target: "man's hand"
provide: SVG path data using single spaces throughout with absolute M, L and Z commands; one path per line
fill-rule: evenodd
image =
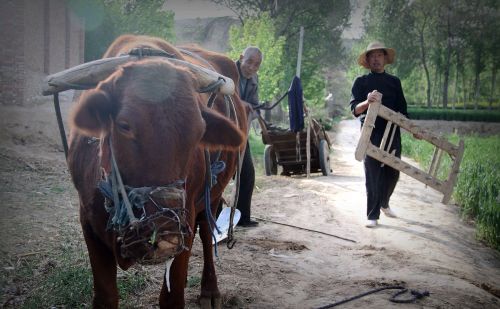
M 371 104 L 377 102 L 381 102 L 382 97 L 382 93 L 381 93 L 376 90 L 374 90 L 367 95 L 367 99 L 356 106 L 354 112 L 354 116 L 356 116 L 356 117 L 368 109 L 369 104 Z
M 368 104 L 371 104 L 376 102 L 380 102 L 382 98 L 382 94 L 376 90 L 374 90 L 367 95 L 367 100 Z

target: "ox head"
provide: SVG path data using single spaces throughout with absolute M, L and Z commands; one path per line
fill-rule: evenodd
M 139 258 L 159 262 L 172 253 L 172 246 L 179 246 L 179 239 L 167 230 L 177 229 L 178 222 L 172 225 L 163 222 L 163 217 L 157 215 L 158 210 L 184 208 L 183 203 L 177 203 L 181 198 L 175 199 L 167 198 L 154 201 L 151 197 L 155 194 L 165 197 L 172 196 L 172 192 L 184 195 L 174 190 L 183 189 L 172 185 L 186 179 L 195 158 L 200 152 L 200 146 L 212 149 L 236 149 L 245 141 L 242 133 L 231 121 L 206 107 L 202 102 L 202 95 L 197 92 L 202 86 L 191 70 L 171 63 L 165 60 L 154 60 L 150 59 L 124 65 L 103 81 L 94 89 L 86 92 L 81 98 L 72 115 L 73 128 L 85 134 L 100 138 L 100 148 L 101 166 L 108 175 L 112 170 L 112 152 L 124 185 L 135 188 L 152 188 L 145 200 L 145 210 L 150 221 L 142 226 L 137 226 L 132 236 L 123 235 L 119 238 L 132 237 L 131 242 L 135 242 L 134 235 L 144 238 L 152 245 L 132 248 L 127 257 Z M 158 192 L 158 188 L 173 188 L 163 192 Z M 137 217 L 141 217 L 140 213 L 136 210 Z M 182 216 L 177 212 L 175 216 Z

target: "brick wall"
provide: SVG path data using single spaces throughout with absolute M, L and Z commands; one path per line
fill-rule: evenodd
M 21 105 L 24 98 L 23 94 L 24 78 L 24 48 L 23 44 L 24 30 L 24 1 L 8 0 L 2 0 L 0 3 L 0 29 L 3 29 L 0 38 L 0 104 L 9 105 Z
M 83 48 L 84 36 L 83 23 L 67 8 L 65 0 L 0 0 L 0 28 L 2 32 L 0 39 L 0 87 L 0 105 L 32 105 L 41 99 L 42 82 L 47 74 L 52 74 L 83 62 Z

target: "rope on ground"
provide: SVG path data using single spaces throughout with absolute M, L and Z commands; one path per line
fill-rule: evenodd
M 261 221 L 268 222 L 276 224 L 290 227 L 315 233 L 317 233 L 333 237 L 347 241 L 355 243 L 357 243 L 357 241 L 350 239 L 342 237 L 332 234 L 320 231 L 310 229 L 293 225 L 279 222 L 268 219 L 252 216 L 253 218 L 258 220 Z
M 386 286 L 388 287 L 383 287 L 372 290 L 352 297 L 338 302 L 320 307 L 315 309 L 325 309 L 334 307 L 361 298 L 365 296 L 385 290 L 397 289 L 400 290 L 391 296 L 390 301 L 396 303 L 412 303 L 419 299 L 424 298 L 422 297 L 430 296 L 430 293 L 427 291 L 420 292 L 415 290 L 410 290 L 411 296 L 410 298 L 402 299 L 398 299 L 398 296 L 402 295 L 408 291 L 408 289 L 402 286 Z

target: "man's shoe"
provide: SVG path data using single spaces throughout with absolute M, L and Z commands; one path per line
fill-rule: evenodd
M 377 220 L 368 220 L 366 224 L 364 225 L 368 228 L 373 228 L 377 226 Z
M 389 207 L 385 208 L 381 208 L 381 209 L 387 217 L 396 218 L 397 218 L 397 215 L 392 211 L 393 210 Z
M 258 225 L 259 223 L 257 221 L 251 220 L 247 220 L 249 221 L 239 221 L 237 225 L 237 226 L 246 227 L 254 227 Z

